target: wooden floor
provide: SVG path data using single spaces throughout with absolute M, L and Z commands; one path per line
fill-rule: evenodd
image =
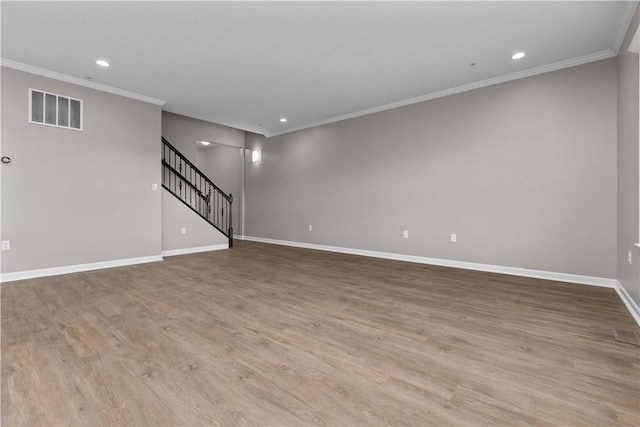
M 458 426 L 523 425 L 638 426 L 640 422 L 640 347 L 614 341 L 611 328 L 637 330 L 614 290 L 238 241 L 233 250 L 172 257 L 163 262 L 2 284 L 2 425 L 140 425 L 266 425 L 289 426 L 312 425 L 454 425 Z

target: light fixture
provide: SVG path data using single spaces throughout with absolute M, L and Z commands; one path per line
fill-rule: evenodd
M 253 163 L 260 162 L 261 160 L 261 151 L 259 150 L 256 150 L 252 151 L 252 161 Z
M 517 60 L 522 58 L 526 56 L 527 55 L 523 52 L 518 52 L 514 54 L 513 53 L 512 58 L 513 60 Z
M 283 117 L 284 118 L 280 118 L 280 122 L 284 123 L 287 122 L 287 119 Z
M 98 59 L 97 61 L 96 59 L 96 64 L 103 67 L 109 67 L 110 65 L 106 60 L 102 59 Z
M 211 142 L 199 140 L 198 143 L 199 141 L 202 145 L 207 146 L 211 145 Z

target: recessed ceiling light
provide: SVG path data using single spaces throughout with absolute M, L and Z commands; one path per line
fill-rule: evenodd
M 518 52 L 512 55 L 512 59 L 515 60 L 520 59 L 526 56 L 527 55 L 523 52 Z
M 107 61 L 103 59 L 98 59 L 100 60 L 96 60 L 96 64 L 103 67 L 109 67 L 110 65 Z
M 284 123 L 287 122 L 287 119 L 283 117 L 284 118 L 280 118 L 280 122 Z
M 205 146 L 209 146 L 211 143 L 212 142 L 205 141 L 199 140 L 201 141 L 197 141 L 199 142 L 203 145 Z

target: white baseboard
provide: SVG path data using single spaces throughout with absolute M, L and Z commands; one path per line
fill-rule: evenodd
M 617 280 L 605 278 L 536 270 L 520 268 L 450 260 L 383 252 L 315 244 L 280 240 L 249 236 L 244 236 L 244 240 L 319 250 L 395 260 L 472 270 L 527 277 L 580 284 L 611 288 L 616 288 Z
M 29 279 L 41 277 L 51 276 L 102 269 L 125 266 L 152 262 L 163 261 L 162 256 L 158 255 L 156 256 L 150 256 L 108 261 L 58 267 L 47 268 L 34 270 L 6 273 L 0 275 L 0 282 L 4 283 L 13 281 Z
M 357 255 L 426 264 L 511 275 L 535 278 L 579 284 L 610 288 L 614 288 L 636 322 L 640 327 L 640 308 L 627 292 L 618 280 L 606 278 L 536 270 L 466 262 L 382 252 L 307 243 L 280 240 L 249 236 L 244 236 L 243 240 L 281 245 Z
M 615 289 L 619 296 L 634 319 L 640 327 L 640 308 L 627 292 L 626 290 L 619 281 L 616 281 L 616 285 Z
M 203 252 L 219 250 L 227 249 L 229 248 L 228 243 L 223 244 L 197 247 L 181 249 L 170 250 L 162 251 L 161 253 L 163 257 L 168 256 L 172 256 L 189 254 Z

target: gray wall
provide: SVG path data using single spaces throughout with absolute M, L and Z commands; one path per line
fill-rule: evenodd
M 228 239 L 211 225 L 192 211 L 179 200 L 166 190 L 162 188 L 162 210 L 163 214 L 162 225 L 162 247 L 163 251 L 193 248 L 216 245 L 228 244 Z M 186 234 L 181 233 L 182 226 L 186 228 Z
M 246 235 L 252 236 L 549 271 L 609 278 L 616 278 L 616 59 L 613 58 L 353 119 L 270 138 L 265 141 L 246 139 L 246 149 L 262 143 L 262 163 L 252 164 L 248 155 L 245 167 Z M 450 233 L 457 233 L 458 243 L 450 243 Z M 409 230 L 409 239 L 403 239 L 402 230 Z
M 226 193 L 230 193 L 234 195 L 233 210 L 233 218 L 234 234 L 242 234 L 243 194 L 243 173 L 244 131 L 176 114 L 162 111 L 162 135 Z M 170 239 L 163 239 L 163 250 L 167 250 L 212 245 L 218 244 L 219 236 L 207 243 L 203 243 L 202 239 L 192 233 L 185 236 L 180 236 L 180 247 L 175 247 Z M 194 220 L 189 216 L 196 216 L 196 213 L 184 211 L 186 217 L 172 218 L 168 216 L 177 214 L 166 210 L 167 205 L 163 203 L 163 229 L 166 230 L 172 226 L 165 221 L 179 225 Z M 200 140 L 209 141 L 220 145 L 205 147 L 195 141 Z M 164 198 L 171 194 L 163 194 Z
M 190 160 L 195 162 L 196 148 L 194 142 L 197 140 L 203 140 L 240 148 L 244 148 L 244 131 L 234 128 L 168 112 L 163 110 L 162 115 L 162 135 L 168 140 Z
M 618 57 L 618 249 L 618 279 L 626 290 L 636 303 L 640 304 L 640 250 L 633 245 L 638 241 L 639 229 L 639 190 L 638 186 L 639 142 L 639 64 L 638 55 L 628 52 L 628 46 L 638 26 L 640 19 L 640 9 L 637 9 Z M 628 251 L 632 251 L 633 265 L 627 262 Z
M 227 194 L 232 194 L 234 199 L 232 205 L 234 234 L 242 235 L 243 175 L 244 149 L 240 148 L 223 145 L 215 145 L 205 146 L 198 144 L 196 151 L 197 159 L 196 166 L 218 186 Z
M 160 182 L 160 150 L 161 110 L 158 106 L 2 67 L 2 154 L 12 157 L 11 164 L 0 166 L 2 182 L 2 240 L 11 240 L 11 251 L 2 251 L 2 272 L 5 273 L 138 257 L 159 255 L 161 250 L 160 191 L 151 191 L 151 184 Z M 28 87 L 84 99 L 84 131 L 76 131 L 28 123 Z

